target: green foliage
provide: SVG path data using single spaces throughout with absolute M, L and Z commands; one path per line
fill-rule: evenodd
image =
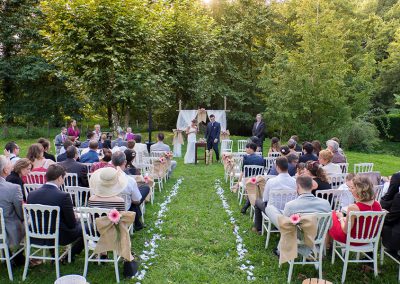
M 375 118 L 374 122 L 378 129 L 382 137 L 383 136 L 385 135 L 385 129 L 382 128 L 382 123 L 381 125 L 380 120 L 388 120 L 389 122 L 389 126 L 387 130 L 388 137 L 391 141 L 395 141 L 400 142 L 400 113 L 395 113 L 391 114 L 385 115 Z
M 380 143 L 379 132 L 374 124 L 360 119 L 354 120 L 347 126 L 342 130 L 341 140 L 344 146 L 348 149 L 353 151 L 357 151 L 372 152 L 377 149 Z

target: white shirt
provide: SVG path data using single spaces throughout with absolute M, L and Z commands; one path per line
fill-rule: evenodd
M 169 152 L 170 150 L 170 146 L 164 143 L 159 141 L 160 142 L 154 143 L 156 144 L 151 145 L 150 150 L 150 152 L 157 151 L 162 151 Z
M 125 174 L 128 179 L 128 183 L 126 188 L 121 192 L 120 196 L 123 197 L 123 195 L 128 196 L 130 197 L 130 201 L 129 198 L 124 198 L 125 202 L 125 207 L 127 211 L 128 211 L 131 206 L 131 203 L 134 202 L 138 202 L 141 200 L 142 196 L 140 192 L 136 182 L 135 179 L 130 176 L 126 175 L 126 172 Z
M 57 188 L 59 188 L 58 185 L 54 184 L 56 183 L 49 182 L 44 183 L 50 185 L 51 185 Z
M 14 165 L 17 161 L 21 159 L 21 158 L 18 157 L 14 154 L 10 154 L 9 158 L 12 164 Z
M 285 190 L 292 190 L 296 193 L 296 180 L 287 173 L 281 173 L 274 178 L 270 178 L 266 183 L 263 195 L 263 201 L 271 203 L 271 205 L 275 205 L 278 208 L 284 208 L 283 204 L 279 204 L 280 202 L 281 201 L 273 200 L 269 201 L 269 197 L 270 193 L 274 191 Z
M 327 175 L 334 174 L 341 174 L 342 172 L 342 171 L 339 165 L 338 164 L 330 163 L 322 167 L 325 171 Z
M 346 207 L 350 206 L 349 205 L 354 203 L 354 198 L 352 194 L 349 189 L 349 188 L 345 182 L 344 184 L 340 185 L 338 189 L 338 190 L 342 190 L 344 191 L 341 197 L 340 204 L 341 208 Z

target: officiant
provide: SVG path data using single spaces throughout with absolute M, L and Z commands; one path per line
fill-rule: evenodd
M 265 138 L 265 131 L 266 127 L 265 123 L 262 119 L 262 115 L 261 114 L 257 114 L 256 117 L 256 121 L 253 126 L 252 131 L 252 135 L 258 138 L 257 149 L 257 151 L 263 152 L 263 142 Z

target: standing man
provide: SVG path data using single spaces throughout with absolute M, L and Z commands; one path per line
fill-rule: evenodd
M 258 144 L 257 143 L 258 148 L 257 150 L 262 152 L 263 150 L 263 142 L 265 138 L 265 131 L 266 125 L 265 127 L 265 122 L 262 121 L 262 116 L 261 114 L 257 114 L 256 117 L 256 121 L 253 126 L 252 131 L 252 135 L 257 137 L 259 139 Z
M 211 113 L 210 117 L 210 121 L 207 126 L 206 131 L 207 149 L 208 151 L 212 149 L 214 149 L 214 150 L 216 154 L 216 160 L 219 161 L 219 152 L 218 147 L 220 136 L 221 128 L 220 123 L 216 122 L 215 119 L 215 115 Z
M 66 127 L 62 127 L 61 129 L 61 133 L 57 135 L 56 136 L 54 140 L 56 149 L 56 155 L 62 154 L 60 152 L 62 147 L 64 143 L 67 139 L 68 138 L 67 133 L 67 129 Z

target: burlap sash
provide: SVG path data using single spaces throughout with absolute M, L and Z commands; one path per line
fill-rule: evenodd
M 230 135 L 230 134 L 229 130 L 225 130 L 227 131 L 221 131 L 220 138 L 221 142 L 223 140 L 229 139 Z
M 138 186 L 139 187 L 143 185 L 148 185 L 150 187 L 150 191 L 145 200 L 146 202 L 150 202 L 151 201 L 151 197 L 154 183 L 153 179 L 151 177 L 147 177 L 148 179 L 147 184 L 145 181 L 144 177 L 141 175 L 136 175 L 134 176 Z
M 164 178 L 168 170 L 168 164 L 166 159 L 164 157 L 165 161 L 166 162 L 160 163 L 162 162 L 158 159 L 155 159 L 153 162 L 153 176 L 157 177 Z
M 133 223 L 136 213 L 128 211 L 129 212 L 120 212 L 121 218 L 118 225 L 119 227 L 119 241 L 117 238 L 117 230 L 116 225 L 109 220 L 108 216 L 99 217 L 95 220 L 98 232 L 100 233 L 100 238 L 95 248 L 95 253 L 100 253 L 110 251 L 116 251 L 118 255 L 122 257 L 128 261 L 132 261 L 133 257 L 131 253 L 131 243 L 130 236 L 128 231 L 128 227 Z
M 301 228 L 303 232 L 303 241 L 304 245 L 314 251 L 314 244 L 315 238 L 317 234 L 317 217 L 314 215 L 305 215 L 301 216 L 300 221 L 296 226 L 291 222 L 290 218 L 282 215 L 278 215 L 278 220 L 280 235 L 280 239 L 279 246 L 280 254 L 279 263 L 281 264 L 295 259 L 298 255 L 298 239 L 297 235 L 298 231 L 297 226 Z
M 179 144 L 184 145 L 184 141 L 182 133 L 182 130 L 174 129 L 173 130 L 174 135 L 173 140 L 173 145 Z
M 255 177 L 255 184 L 253 179 L 249 177 L 246 181 L 246 186 L 245 184 L 246 191 L 250 202 L 254 207 L 256 199 L 259 199 L 263 197 L 264 189 L 265 188 L 266 180 L 264 176 L 259 176 Z
M 206 123 L 207 118 L 207 114 L 205 109 L 203 108 L 199 109 L 198 108 L 197 114 L 197 118 L 199 124 L 201 122 Z

